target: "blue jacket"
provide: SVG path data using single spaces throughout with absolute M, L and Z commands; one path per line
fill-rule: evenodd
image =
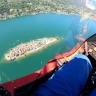
M 80 96 L 80 94 L 83 89 L 85 85 L 89 75 L 92 69 L 92 66 L 89 60 L 85 55 L 79 54 L 77 55 L 69 62 L 62 67 L 56 72 L 51 76 L 52 77 L 48 79 L 47 82 L 43 83 L 35 92 L 36 93 L 38 93 L 44 96 Z M 93 95 L 88 95 L 90 96 L 96 96 L 96 95 L 94 95 L 94 92 L 93 94 L 91 93 Z

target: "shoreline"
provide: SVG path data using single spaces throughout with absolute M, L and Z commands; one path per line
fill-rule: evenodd
M 59 38 L 57 37 L 52 38 L 54 37 L 52 37 L 49 38 L 43 38 L 39 40 L 47 39 L 48 41 L 49 39 L 48 43 L 45 44 L 39 47 L 38 48 L 37 46 L 33 48 L 37 48 L 32 50 L 30 48 L 29 52 L 28 49 L 25 53 L 21 54 L 21 52 L 18 57 L 16 54 L 13 56 L 11 56 L 13 51 L 12 50 L 12 49 L 15 50 L 17 50 L 15 49 L 19 47 L 17 46 L 22 46 L 22 44 L 20 44 L 13 48 L 11 48 L 11 50 L 9 52 L 5 53 L 4 58 L 5 61 L 13 61 L 18 60 L 22 58 L 24 58 L 28 56 L 38 52 L 45 49 L 46 48 L 58 42 L 59 40 Z M 38 39 L 32 41 L 30 42 L 24 43 L 25 45 L 28 44 L 32 43 L 34 41 L 34 42 L 38 40 L 40 39 Z M 52 40 L 50 42 L 50 39 L 51 38 Z M 11 54 L 10 56 L 8 55 Z M 9 57 L 8 58 L 8 56 L 9 56 Z
M 77 14 L 79 13 L 75 13 L 61 12 L 39 12 L 37 13 L 33 13 L 27 14 L 27 13 L 23 15 L 15 16 L 3 18 L 1 19 L 0 17 L 0 21 L 4 21 L 16 18 L 19 18 L 25 16 L 33 16 L 41 14 L 52 14 L 65 15 L 74 15 L 81 16 L 81 19 L 84 15 L 85 14 L 89 14 L 87 13 L 86 12 L 82 14 L 82 13 Z M 96 14 L 94 14 L 91 12 L 88 12 L 92 14 L 88 17 L 88 18 L 96 22 L 96 17 L 95 19 L 96 15 Z
M 59 12 L 61 13 L 55 12 L 42 12 L 44 13 L 40 13 L 30 14 L 24 15 L 12 17 L 13 18 L 0 19 L 0 21 L 4 21 L 12 19 L 19 18 L 27 16 L 33 16 L 43 14 L 52 14 L 65 15 L 77 15 L 82 17 L 83 16 L 79 14 L 69 13 L 71 14 L 67 13 Z
M 4 21 L 12 19 L 21 18 L 27 16 L 33 16 L 43 14 L 52 14 L 65 15 L 71 15 L 80 16 L 81 18 L 81 20 L 84 15 L 80 14 L 72 13 L 68 13 L 58 12 L 60 13 L 56 12 L 44 12 L 42 13 L 37 13 L 33 14 L 35 13 L 25 15 L 17 16 L 11 18 L 1 19 L 0 20 L 0 21 Z M 96 22 L 95 16 L 94 18 L 91 18 L 90 16 L 87 18 L 91 19 L 91 20 Z

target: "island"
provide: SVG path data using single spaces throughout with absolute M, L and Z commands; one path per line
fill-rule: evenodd
M 45 48 L 50 45 L 53 44 L 59 40 L 57 37 L 51 37 L 47 38 L 48 37 L 44 38 L 33 40 L 29 42 L 26 43 L 22 43 L 14 48 L 12 48 L 8 51 L 10 52 L 8 52 L 4 55 L 4 59 L 8 61 L 11 61 L 16 60 L 23 57 L 28 56 L 26 55 L 32 54 L 40 50 Z

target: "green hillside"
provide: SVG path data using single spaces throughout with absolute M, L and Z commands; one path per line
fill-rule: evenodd
M 83 12 L 89 12 L 91 11 L 84 6 L 80 6 L 80 1 L 76 0 L 0 0 L 0 20 L 11 18 L 13 18 L 19 16 L 30 15 L 41 13 L 53 13 L 68 14 L 79 14 L 81 15 L 85 13 Z

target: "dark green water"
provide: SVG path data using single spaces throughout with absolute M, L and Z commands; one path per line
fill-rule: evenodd
M 76 28 L 77 25 L 80 20 L 80 17 L 78 16 L 73 15 L 68 15 L 50 14 L 38 14 L 40 15 L 29 16 L 25 16 L 8 20 L 2 21 L 0 21 L 0 83 L 6 82 L 10 80 L 15 80 L 13 79 L 19 78 L 23 76 L 25 76 L 42 68 L 47 62 L 49 60 L 54 57 L 57 51 L 59 50 L 63 43 L 63 40 L 62 40 L 58 43 L 45 49 L 44 50 L 32 55 L 25 58 L 24 59 L 12 62 L 5 62 L 1 59 L 5 56 L 4 55 L 9 49 L 14 47 L 19 44 L 23 42 L 27 42 L 31 40 L 39 38 L 48 37 L 57 36 L 61 38 L 65 37 L 71 24 L 72 24 L 73 19 L 74 21 L 74 22 L 72 26 L 74 30 L 75 33 L 78 29 L 79 28 Z M 96 23 L 90 20 L 92 26 L 91 27 L 89 31 L 96 27 Z M 95 32 L 96 30 L 92 30 Z M 75 16 L 75 21 L 74 18 L 74 16 Z M 20 41 L 17 41 L 18 40 Z

